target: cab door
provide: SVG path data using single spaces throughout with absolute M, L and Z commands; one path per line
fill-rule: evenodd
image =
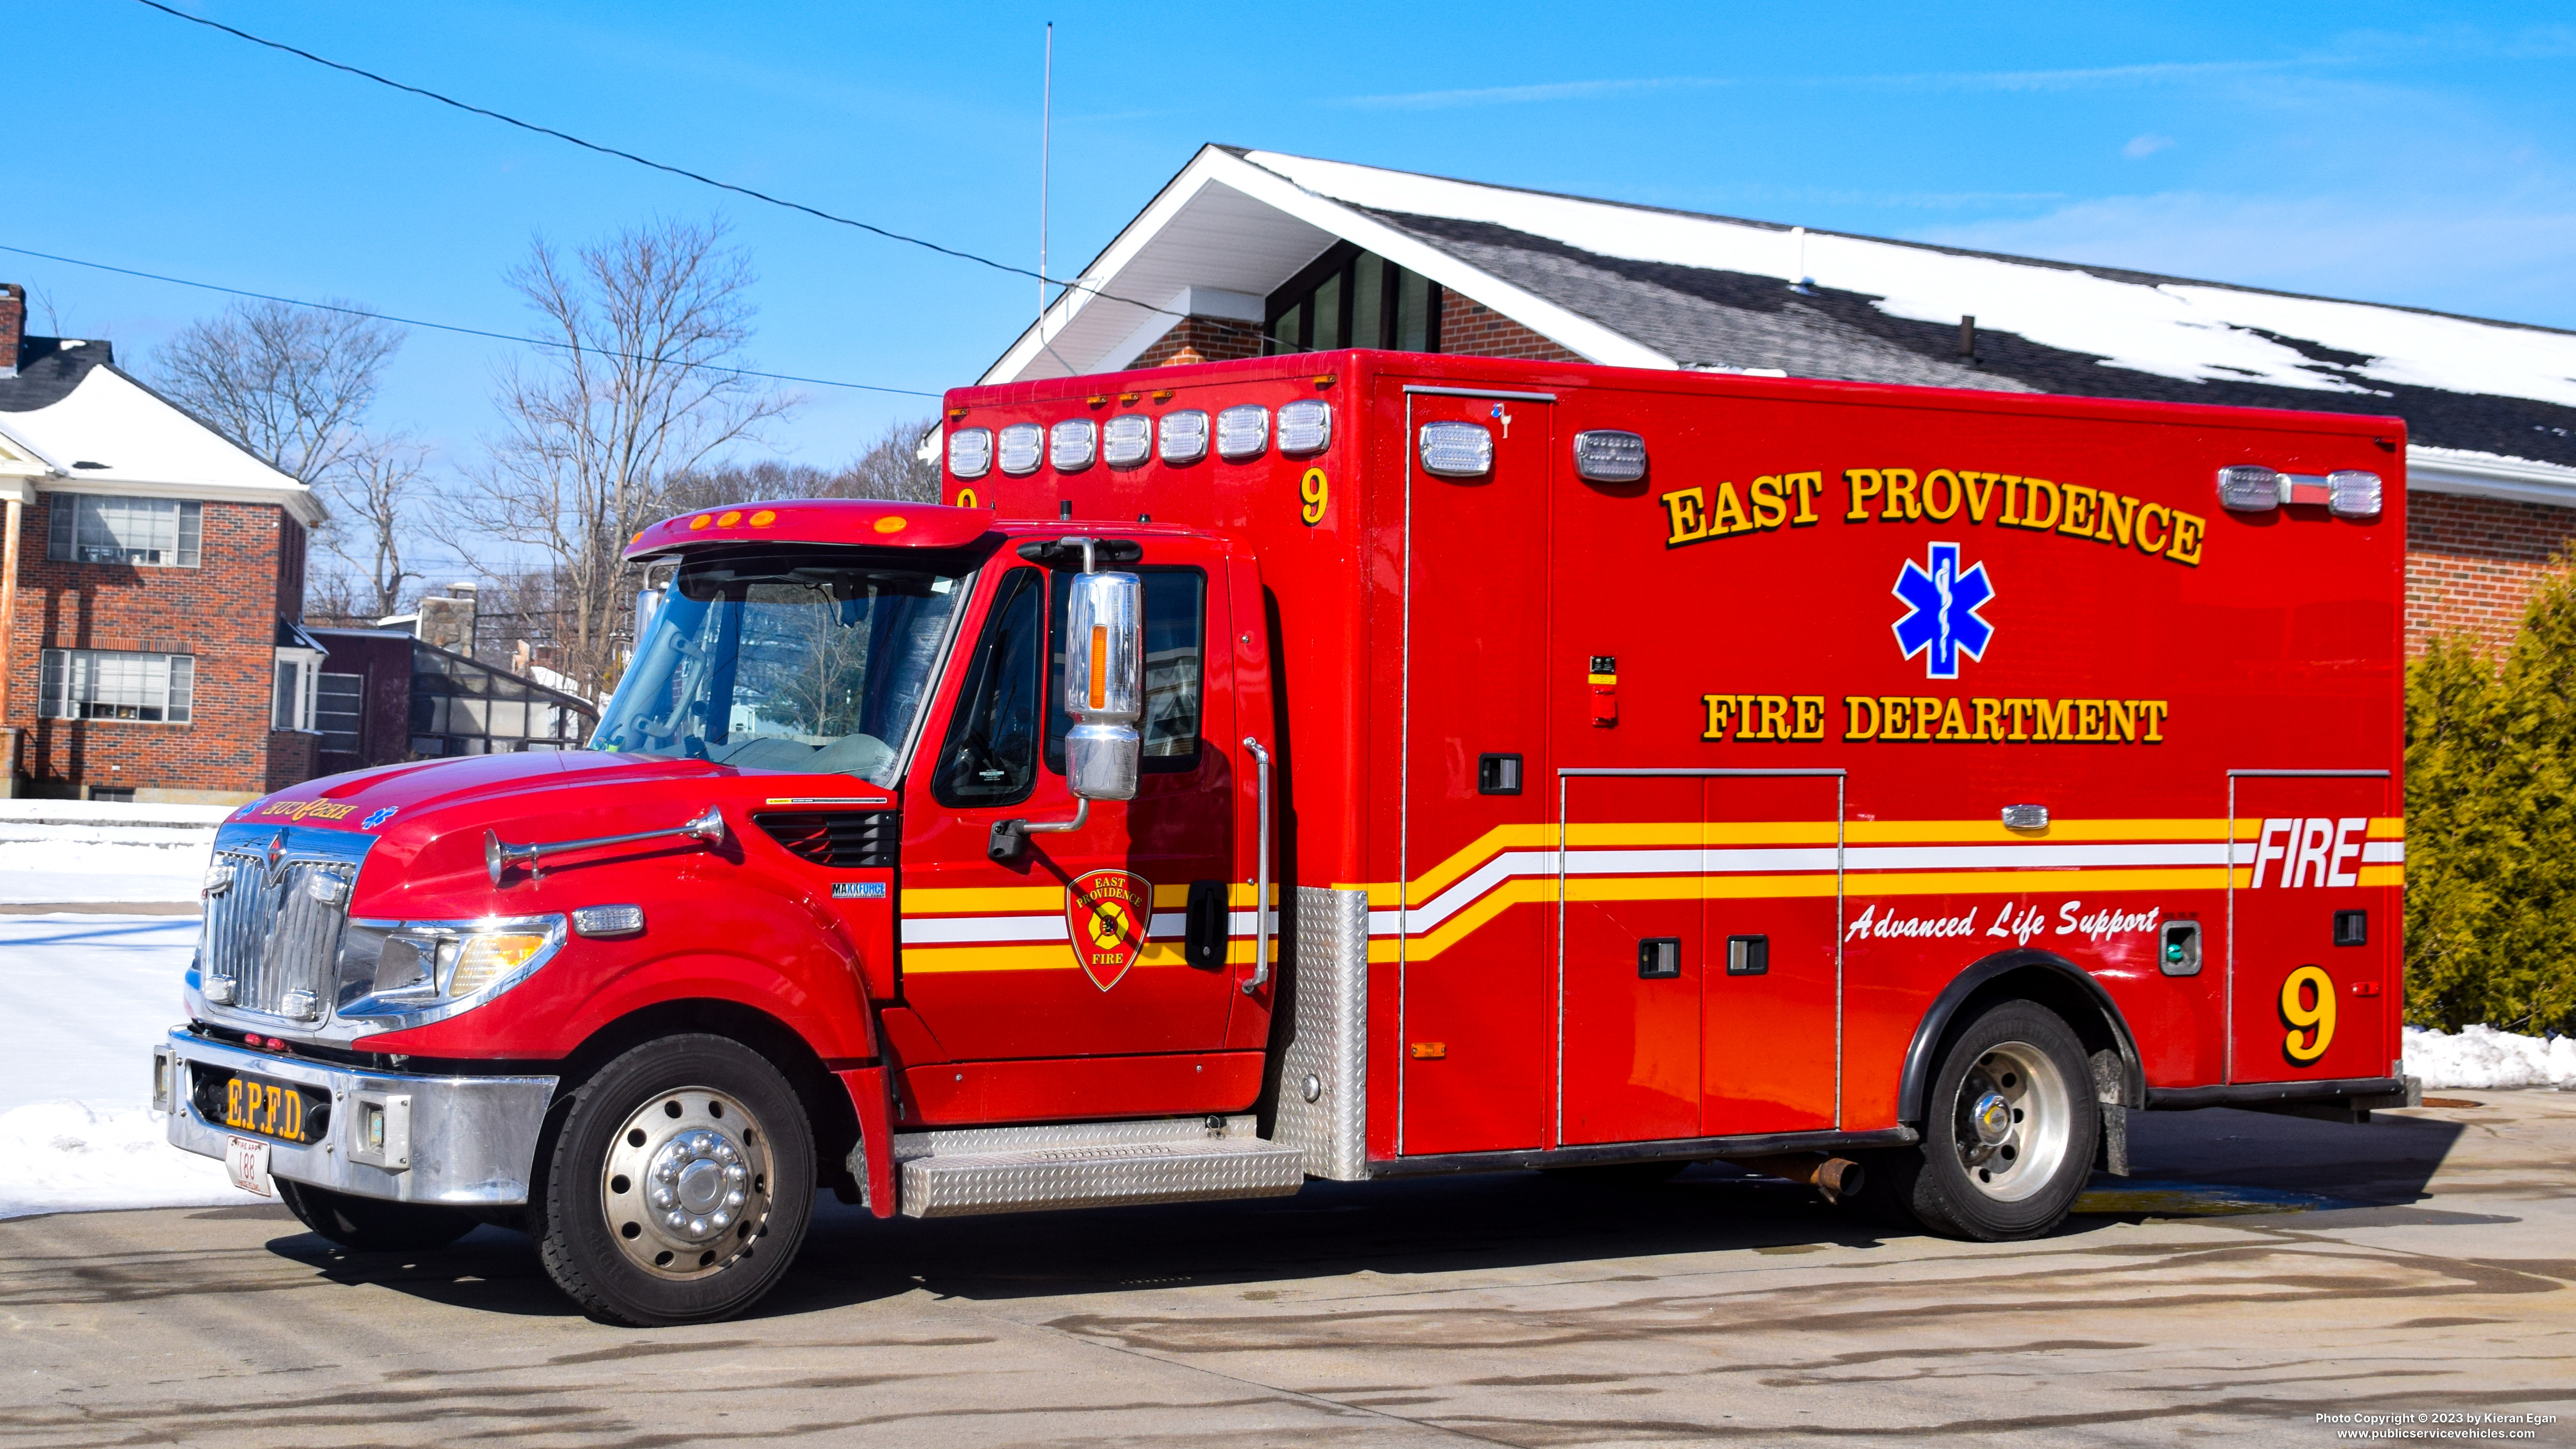
M 2396 1073 L 2396 1030 L 2402 1011 L 2398 973 L 2402 829 L 2394 782 L 2387 771 L 2246 771 L 2230 775 L 2233 855 L 2228 921 L 2229 1081 L 2244 1083 L 2389 1077 Z
M 1061 630 L 1067 576 L 999 555 L 948 667 L 946 708 L 933 712 L 907 781 L 901 868 L 902 998 L 950 1061 L 1198 1054 L 1222 1047 L 1235 991 L 1226 911 L 1188 909 L 1194 883 L 1222 903 L 1236 871 L 1238 773 L 1229 744 L 1238 738 L 1230 649 L 1208 647 L 1232 636 L 1224 558 L 1208 540 L 1151 538 L 1142 563 L 1146 643 L 1146 703 L 1141 783 L 1133 800 L 1091 803 L 1078 830 L 1033 833 L 1015 859 L 996 861 L 987 852 L 996 822 L 1068 823 L 1080 810 L 1064 777 Z M 1193 914 L 1214 939 L 1191 952 L 1187 929 Z

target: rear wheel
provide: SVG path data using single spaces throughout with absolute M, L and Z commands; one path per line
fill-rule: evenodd
M 1998 1002 L 1952 1033 L 1929 1086 L 1923 1139 L 1916 1147 L 1883 1153 L 1870 1166 L 1871 1195 L 1941 1235 L 1985 1241 L 2015 1240 L 2043 1235 L 2062 1222 L 2088 1178 L 2101 1126 L 2085 1053 L 2071 1029 L 2052 1012 L 2026 1001 Z
M 417 1252 L 442 1248 L 472 1230 L 480 1221 L 462 1209 L 361 1197 L 278 1178 L 276 1184 L 281 1200 L 311 1231 L 345 1247 L 358 1251 Z
M 562 1289 L 596 1317 L 638 1327 L 716 1320 L 744 1310 L 775 1285 L 801 1244 L 816 1188 L 812 1132 L 794 1089 L 769 1062 L 731 1038 L 692 1034 L 648 1042 L 611 1061 L 575 1092 L 554 1142 L 543 1192 L 540 1250 L 548 1273 Z

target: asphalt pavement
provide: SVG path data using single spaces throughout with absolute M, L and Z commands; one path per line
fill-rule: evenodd
M 1310 1187 L 1293 1199 L 887 1224 L 827 1203 L 791 1281 L 744 1320 L 673 1331 L 611 1329 L 580 1318 L 545 1280 L 525 1237 L 487 1228 L 435 1256 L 353 1256 L 305 1233 L 278 1208 L 70 1214 L 0 1223 L 0 1445 L 655 1446 L 685 1444 L 1575 1445 L 1904 1439 L 1975 1444 L 2330 1444 L 2357 1428 L 2318 1415 L 2557 1415 L 2520 1442 L 2576 1442 L 2576 1093 L 2437 1093 L 2472 1105 L 2383 1113 L 2365 1127 L 2225 1111 L 2133 1117 L 2137 1177 L 2098 1181 L 2084 1212 L 2056 1236 L 2029 1244 L 1965 1245 L 1879 1225 L 1789 1186 L 1710 1165 L 1642 1190 L 1537 1173 Z

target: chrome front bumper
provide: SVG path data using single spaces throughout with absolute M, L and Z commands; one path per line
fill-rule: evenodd
M 274 1177 L 364 1197 L 426 1203 L 503 1206 L 526 1203 L 535 1149 L 559 1078 L 548 1076 L 473 1077 L 397 1075 L 349 1068 L 226 1045 L 175 1027 L 153 1054 L 153 1106 L 168 1114 L 168 1141 L 185 1150 L 220 1159 L 228 1138 L 239 1134 L 199 1113 L 193 1088 L 196 1071 L 242 1073 L 303 1086 L 328 1095 L 333 1109 L 322 1140 L 300 1145 L 266 1138 Z M 371 1128 L 371 1118 L 382 1122 L 381 1142 Z

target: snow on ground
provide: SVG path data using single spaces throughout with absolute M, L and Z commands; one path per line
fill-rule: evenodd
M 220 1162 L 168 1146 L 161 1117 L 149 1110 L 150 1048 L 183 1015 L 180 983 L 195 946 L 199 922 L 192 917 L 49 914 L 0 917 L 0 1018 L 9 1021 L 16 1047 L 0 1066 L 0 1159 L 12 1166 L 0 1179 L 0 1218 L 64 1210 L 263 1202 L 230 1186 Z
M 2404 1072 L 2419 1077 L 2426 1088 L 2496 1088 L 2545 1086 L 2576 1090 L 2576 1037 L 2541 1038 L 2498 1031 L 2485 1025 L 2469 1025 L 2456 1035 L 2409 1027 L 2404 1030 Z
M 0 800 L 0 903 L 157 902 L 195 899 L 210 857 L 215 825 L 230 813 L 231 806 L 135 805 L 76 801 Z

